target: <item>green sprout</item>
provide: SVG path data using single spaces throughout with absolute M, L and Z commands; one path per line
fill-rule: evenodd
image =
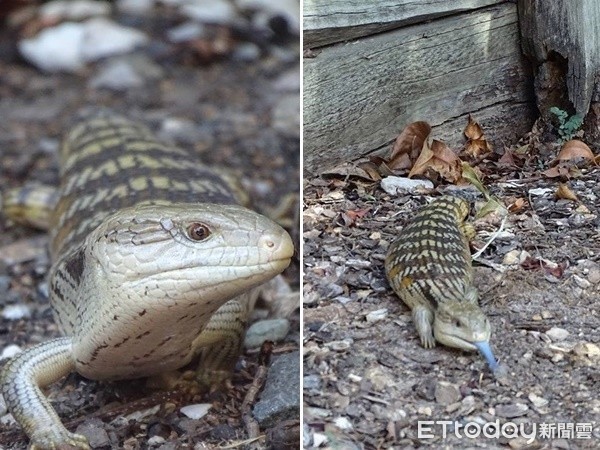
M 574 134 L 580 129 L 583 123 L 583 117 L 577 114 L 569 117 L 567 112 L 557 107 L 551 107 L 549 111 L 557 117 L 559 124 L 558 128 L 558 132 L 560 137 L 560 142 L 563 143 L 572 139 Z

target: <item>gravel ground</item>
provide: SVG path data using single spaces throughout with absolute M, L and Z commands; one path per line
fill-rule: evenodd
M 497 357 L 509 369 L 507 378 L 495 379 L 481 356 L 440 346 L 427 350 L 421 347 L 409 310 L 394 294 L 385 279 L 383 263 L 388 246 L 406 221 L 436 193 L 390 196 L 375 183 L 352 177 L 323 177 L 304 180 L 304 228 L 304 448 L 387 449 L 436 448 L 597 449 L 600 442 L 600 303 L 600 171 L 595 167 L 567 183 L 581 202 L 554 199 L 558 182 L 538 177 L 522 181 L 497 180 L 486 186 L 507 205 L 522 197 L 525 206 L 510 214 L 503 228 L 475 264 L 475 282 L 480 292 L 482 307 L 493 325 L 491 343 Z M 500 226 L 500 219 L 487 217 L 473 222 L 478 233 L 473 244 L 479 249 Z M 485 437 L 485 424 L 496 422 L 509 428 L 499 437 Z M 529 439 L 533 425 L 537 427 L 537 435 Z M 513 433 L 521 425 L 525 433 Z
M 217 26 L 206 26 L 204 35 L 173 43 L 168 32 L 191 21 L 174 7 L 153 7 L 141 14 L 110 13 L 109 20 L 145 33 L 148 39 L 139 49 L 120 56 L 104 57 L 72 72 L 44 73 L 20 58 L 17 44 L 52 24 L 39 18 L 36 5 L 31 9 L 13 11 L 0 31 L 0 184 L 2 191 L 31 182 L 53 185 L 58 183 L 58 148 L 62 134 L 68 130 L 75 114 L 83 109 L 106 107 L 150 125 L 161 138 L 198 152 L 207 163 L 226 167 L 240 177 L 256 209 L 281 222 L 298 244 L 299 138 L 299 55 L 298 34 L 286 28 L 284 19 L 276 17 L 271 27 L 261 28 L 245 16 Z M 282 384 L 275 373 L 262 374 L 257 351 L 246 352 L 234 376 L 232 390 L 201 397 L 178 392 L 153 392 L 139 382 L 96 383 L 74 375 L 48 389 L 51 399 L 67 426 L 90 437 L 94 449 L 139 449 L 212 448 L 229 444 L 233 448 L 298 447 L 299 383 L 288 382 L 298 378 L 299 313 L 291 306 L 290 329 L 285 340 L 273 349 L 273 363 L 286 382 Z M 13 344 L 23 348 L 57 335 L 48 301 L 45 279 L 49 264 L 45 248 L 48 239 L 44 233 L 20 227 L 0 215 L 0 349 L 7 351 Z M 26 438 L 6 414 L 0 421 L 0 449 L 26 449 Z M 264 396 L 249 397 L 251 409 L 262 401 L 260 418 L 241 408 L 250 386 L 262 377 L 267 379 Z M 184 405 L 210 403 L 209 413 L 197 421 L 180 412 Z M 283 276 L 297 290 L 299 283 L 299 266 L 297 257 Z M 247 444 L 249 418 L 259 421 L 261 439 Z M 271 385 L 287 387 L 282 399 L 267 398 Z

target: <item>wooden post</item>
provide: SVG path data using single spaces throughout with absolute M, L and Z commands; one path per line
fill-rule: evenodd
M 596 0 L 518 0 L 518 10 L 523 52 L 534 63 L 535 73 L 535 80 L 534 84 L 538 108 L 542 116 L 547 115 L 550 107 L 556 106 L 572 114 L 576 113 L 584 117 L 588 114 L 593 96 L 597 78 L 600 73 L 600 2 Z

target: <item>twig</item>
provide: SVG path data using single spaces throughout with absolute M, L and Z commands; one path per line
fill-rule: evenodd
M 509 214 L 505 215 L 499 228 L 494 233 L 482 248 L 472 256 L 473 261 L 474 260 L 480 257 L 486 249 L 498 236 L 502 231 L 504 228 L 506 220 L 507 220 L 508 215 Z

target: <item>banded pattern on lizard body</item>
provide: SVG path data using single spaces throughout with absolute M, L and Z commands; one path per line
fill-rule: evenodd
M 413 318 L 423 346 L 429 348 L 434 346 L 436 341 L 448 346 L 469 350 L 480 349 L 493 371 L 497 364 L 489 346 L 491 330 L 489 321 L 478 305 L 478 294 L 473 282 L 473 274 L 467 234 L 469 234 L 465 220 L 469 212 L 469 203 L 461 198 L 447 196 L 435 200 L 416 214 L 401 231 L 398 237 L 389 247 L 385 262 L 386 275 L 394 291 L 411 308 Z
M 268 219 L 237 204 L 228 184 L 215 172 L 192 158 L 189 153 L 157 141 L 146 127 L 106 113 L 77 125 L 64 141 L 61 153 L 61 184 L 58 203 L 50 221 L 52 266 L 49 274 L 51 302 L 57 323 L 66 337 L 52 340 L 25 350 L 7 363 L 0 374 L 3 394 L 12 413 L 30 437 L 32 450 L 68 446 L 89 449 L 85 437 L 68 432 L 38 387 L 48 384 L 73 371 L 93 379 L 135 378 L 176 369 L 200 356 L 199 379 L 203 382 L 219 382 L 229 374 L 240 350 L 246 319 L 261 286 L 286 268 L 294 251 L 291 239 L 283 229 Z

